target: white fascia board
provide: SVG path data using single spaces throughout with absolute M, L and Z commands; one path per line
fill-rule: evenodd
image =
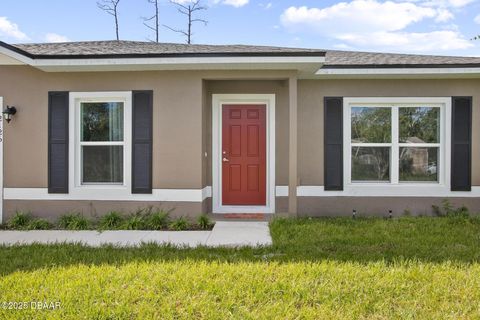
M 16 52 L 8 49 L 4 47 L 0 46 L 0 55 L 2 55 L 11 60 L 13 59 L 13 61 L 17 61 L 19 62 L 15 64 L 27 64 L 31 65 L 32 64 L 34 60 L 30 58 Z M 10 65 L 16 63 L 6 63 Z
M 251 69 L 255 70 L 262 69 L 294 69 L 302 70 L 307 68 L 310 69 L 312 74 L 324 63 L 325 57 L 187 57 L 169 57 L 167 58 L 128 58 L 96 59 L 43 59 L 33 60 L 32 66 L 48 72 L 69 71 L 133 71 L 137 70 L 141 71 L 146 70 L 194 70 L 217 69 Z
M 220 64 L 243 63 L 249 64 L 278 63 L 325 63 L 325 57 L 297 57 L 293 56 L 273 57 L 262 57 L 257 56 L 255 57 L 183 57 L 137 58 L 86 59 L 38 59 L 34 60 L 34 65 L 39 67 L 56 66 L 92 65 L 100 66 L 107 65 L 152 65 L 150 64 L 178 65 L 187 64 L 185 65 L 204 64 Z
M 319 56 L 276 56 L 272 57 L 264 56 L 256 56 L 246 57 L 242 56 L 222 57 L 173 57 L 119 58 L 67 59 L 33 59 L 13 50 L 0 46 L 0 54 L 17 61 L 22 64 L 26 64 L 42 70 L 55 72 L 60 71 L 113 71 L 117 70 L 122 71 L 147 70 L 170 70 L 221 69 L 230 69 L 234 66 L 243 69 L 297 69 L 302 70 L 306 68 L 312 68 L 312 73 L 320 67 L 325 61 L 325 57 Z M 311 64 L 316 65 L 313 69 Z
M 440 75 L 454 76 L 456 75 L 460 76 L 471 75 L 480 75 L 480 67 L 473 67 L 457 68 L 452 68 L 367 68 L 325 69 L 319 69 L 315 74 L 318 76 L 362 76 L 366 77 L 371 76 L 373 77 L 378 76 L 417 76 Z

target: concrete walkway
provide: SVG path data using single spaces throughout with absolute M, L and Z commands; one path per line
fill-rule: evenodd
M 268 222 L 218 221 L 215 225 L 212 231 L 106 231 L 102 232 L 94 231 L 70 231 L 56 230 L 34 231 L 0 231 L 0 245 L 24 245 L 36 243 L 46 244 L 61 243 L 80 243 L 89 246 L 96 247 L 104 245 L 113 245 L 125 247 L 132 247 L 141 245 L 142 243 L 169 244 L 180 247 L 195 247 L 199 246 L 216 247 L 267 246 L 272 244 L 272 240 L 269 232 Z

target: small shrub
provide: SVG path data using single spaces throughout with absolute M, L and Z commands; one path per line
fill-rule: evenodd
M 468 218 L 470 215 L 469 209 L 465 206 L 462 206 L 458 208 L 453 207 L 449 201 L 448 199 L 444 199 L 443 201 L 442 199 L 442 209 L 438 206 L 434 205 L 432 205 L 432 209 L 435 215 L 441 217 L 466 218 Z
M 451 204 L 448 199 L 443 199 L 442 202 L 442 204 L 444 215 L 446 215 L 448 216 L 454 209 L 452 205 Z
M 111 211 L 105 215 L 101 218 L 99 224 L 99 228 L 102 230 L 114 230 L 120 228 L 124 220 L 124 218 L 121 213 L 120 213 L 116 211 Z
M 403 214 L 405 217 L 410 217 L 412 214 L 410 210 L 411 209 L 404 209 Z
M 207 214 L 201 214 L 197 219 L 198 226 L 202 229 L 205 230 L 210 228 L 212 224 L 211 220 L 210 219 Z
M 436 205 L 432 205 L 432 210 L 434 214 L 435 215 L 439 217 L 443 217 L 444 215 L 440 207 Z
M 52 228 L 52 224 L 48 221 L 44 219 L 40 218 L 36 218 L 38 219 L 34 219 L 28 224 L 27 229 L 30 230 L 48 230 Z
M 170 212 L 162 210 L 158 210 L 148 214 L 145 218 L 145 227 L 150 230 L 160 230 L 168 228 L 169 220 L 170 220 L 169 213 Z
M 461 206 L 461 207 L 452 210 L 448 213 L 447 214 L 448 217 L 459 218 L 468 218 L 470 215 L 469 209 L 465 206 Z
M 32 219 L 32 216 L 30 212 L 25 213 L 21 211 L 17 211 L 13 217 L 8 221 L 7 226 L 12 229 L 26 229 L 28 225 Z
M 90 224 L 89 223 L 88 219 L 81 214 L 79 213 L 68 213 L 61 216 L 58 221 L 58 224 L 60 228 L 70 230 L 84 230 L 88 229 Z
M 144 211 L 145 210 L 141 209 L 135 212 L 126 218 L 126 219 L 122 227 L 122 229 L 127 230 L 143 230 L 145 227 L 145 220 Z
M 188 221 L 183 217 L 179 217 L 171 222 L 169 226 L 171 230 L 180 231 L 188 229 L 189 225 Z

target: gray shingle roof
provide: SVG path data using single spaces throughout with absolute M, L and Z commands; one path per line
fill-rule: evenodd
M 323 68 L 336 68 L 369 67 L 376 68 L 396 66 L 401 67 L 442 66 L 459 66 L 480 65 L 480 57 L 462 57 L 380 53 L 347 51 L 277 47 L 267 46 L 237 45 L 196 45 L 165 43 L 159 43 L 132 41 L 90 41 L 86 42 L 51 43 L 31 44 L 17 44 L 12 46 L 32 56 L 45 58 L 54 57 L 66 58 L 71 57 L 125 56 L 186 56 L 191 55 L 195 56 L 210 55 L 216 56 L 229 55 L 278 55 L 321 56 L 326 55 L 326 62 Z
M 429 55 L 397 54 L 347 51 L 327 50 L 326 57 L 326 62 L 325 66 L 330 67 L 354 67 L 352 66 L 364 67 L 368 66 L 371 67 L 390 66 L 394 65 L 399 66 L 414 66 L 437 65 L 459 65 L 480 64 L 480 57 L 439 56 Z
M 283 54 L 287 53 L 296 54 L 312 54 L 325 55 L 324 50 L 312 49 L 285 48 L 281 47 L 243 45 L 205 45 L 197 44 L 193 45 L 170 43 L 162 43 L 131 41 L 90 41 L 88 42 L 50 43 L 32 44 L 15 44 L 14 46 L 31 54 L 44 56 L 53 55 L 63 55 L 67 56 L 84 55 L 159 55 L 208 54 Z

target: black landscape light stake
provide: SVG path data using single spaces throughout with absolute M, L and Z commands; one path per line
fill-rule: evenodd
M 392 210 L 389 210 L 389 218 L 392 219 L 393 217 Z
M 7 122 L 9 124 L 13 117 L 16 113 L 17 112 L 16 107 L 13 106 L 11 107 L 7 105 L 7 107 L 3 110 L 2 115 L 3 113 L 4 118 Z
M 357 210 L 353 209 L 352 218 L 355 219 L 356 217 L 356 211 Z

